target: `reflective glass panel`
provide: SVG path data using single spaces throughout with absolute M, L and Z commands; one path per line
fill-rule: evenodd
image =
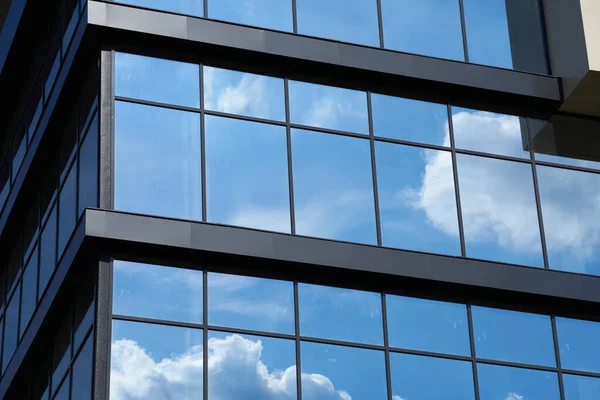
M 191 107 L 199 107 L 199 65 L 122 53 L 116 53 L 115 57 L 116 71 L 115 77 L 116 95 L 121 96 Z
M 5 371 L 17 347 L 18 342 L 19 316 L 20 285 L 15 291 L 7 306 L 5 313 L 5 321 L 3 341 L 2 364 L 2 371 Z
M 455 144 L 457 148 L 523 158 L 530 158 L 529 147 L 525 119 L 514 116 L 456 107 L 452 107 L 452 116 Z
M 77 165 L 74 163 L 68 175 L 60 192 L 59 202 L 58 253 L 60 259 L 75 227 L 76 221 L 77 193 Z
M 163 266 L 137 263 L 115 260 L 113 274 L 113 312 L 117 314 L 203 324 L 202 314 L 203 306 L 203 272 Z
M 78 202 L 78 215 L 80 215 L 86 207 L 98 207 L 98 143 L 98 120 L 96 116 L 91 124 L 88 132 L 80 149 L 79 164 L 79 182 L 78 189 L 79 193 Z
M 378 136 L 444 146 L 449 147 L 450 143 L 448 124 L 448 111 L 446 105 L 384 95 L 376 94 L 371 94 L 374 136 Z
M 284 82 L 282 79 L 230 70 L 210 67 L 204 67 L 203 77 L 205 109 L 209 110 L 254 117 L 284 121 L 285 117 Z M 243 7 L 242 3 L 236 2 L 236 6 Z
M 565 394 L 565 400 L 596 400 L 600 391 L 600 378 L 597 378 L 563 374 L 563 382 Z
M 202 216 L 201 203 L 200 120 L 199 114 L 122 102 L 116 102 L 115 149 L 115 209 L 170 217 L 200 220 Z
M 592 372 L 600 372 L 600 323 L 591 321 L 564 318 L 556 317 L 557 334 L 562 368 Z
M 302 398 L 308 400 L 332 399 L 339 400 L 382 400 L 387 399 L 386 379 L 384 353 L 380 351 L 305 342 L 301 342 L 302 391 Z
M 120 321 L 113 321 L 111 356 L 110 399 L 196 399 L 202 397 L 203 387 L 203 361 L 202 330 L 159 325 Z
M 41 297 L 54 271 L 56 263 L 56 207 L 53 207 L 52 211 L 48 218 L 45 226 L 42 232 L 41 238 L 40 249 L 39 283 L 38 292 L 41 299 Z
M 377 166 L 377 179 L 381 225 L 382 244 L 386 246 L 428 252 L 440 253 L 459 256 L 461 253 L 451 152 L 424 149 L 417 147 L 380 142 L 376 142 L 375 147 Z
M 13 181 L 14 181 L 25 155 L 27 151 L 27 139 L 25 135 L 25 130 L 21 128 L 17 132 L 15 138 L 13 139 L 12 170 Z
M 549 266 L 553 269 L 574 272 L 600 275 L 600 227 L 596 222 L 600 215 L 600 205 L 598 201 L 598 187 L 600 187 L 600 175 L 592 173 L 583 172 L 543 166 L 537 166 L 537 173 L 542 213 L 544 224 Z
M 376 244 L 376 235 L 370 145 L 368 140 L 302 130 L 292 130 L 293 172 L 296 230 L 299 235 L 303 235 L 361 243 Z
M 204 8 L 203 5 L 203 0 L 117 0 L 121 3 L 150 8 L 165 11 L 202 17 Z
M 60 384 L 60 388 L 59 386 L 58 391 L 53 399 L 54 400 L 69 400 L 69 376 L 67 376 Z
M 7 198 L 10 190 L 10 162 L 8 161 L 11 157 L 7 157 L 4 161 L 4 164 L 2 165 L 0 160 L 0 209 L 1 211 Z
M 393 400 L 406 399 L 432 400 L 447 399 L 457 399 L 466 400 L 475 398 L 474 394 L 473 371 L 471 362 L 404 354 L 391 353 L 390 357 Z
M 463 0 L 465 17 L 467 40 L 469 52 L 469 58 L 470 62 L 506 68 L 513 68 L 506 4 L 506 0 Z
M 305 336 L 375 344 L 383 344 L 381 305 L 381 295 L 377 293 L 307 284 L 298 284 L 300 327 L 300 333 Z
M 556 361 L 550 316 L 497 309 L 472 306 L 473 331 L 477 357 L 481 358 L 548 366 L 556 366 Z
M 293 334 L 294 330 L 294 298 L 292 282 L 233 275 L 208 273 L 208 321 L 210 325 Z
M 93 357 L 93 340 L 94 336 L 90 335 L 88 338 L 86 343 L 74 361 L 72 372 L 72 377 L 71 400 L 91 400 L 92 398 Z
M 480 400 L 560 400 L 558 384 L 557 374 L 553 372 L 531 370 L 522 368 L 508 367 L 484 364 L 477 365 Z
M 205 116 L 207 200 L 207 220 L 213 222 L 290 233 L 290 212 L 286 131 L 286 127 L 212 116 Z
M 280 339 L 220 332 L 210 332 L 208 344 L 209 358 L 208 362 L 209 368 L 208 385 L 209 399 L 248 399 L 291 400 L 297 398 L 295 341 L 291 340 Z
M 366 92 L 296 81 L 289 81 L 290 105 L 290 117 L 292 123 L 323 128 L 369 134 Z
M 376 47 L 380 46 L 378 26 L 377 5 L 376 0 L 296 0 L 298 27 L 298 33 Z
M 291 32 L 293 30 L 292 9 L 292 0 L 248 0 L 244 1 L 234 0 L 208 0 L 208 12 L 210 18 L 218 19 L 238 23 L 266 28 Z
M 457 163 L 463 222 L 467 256 L 475 258 L 539 267 L 543 266 L 539 223 L 533 185 L 532 170 L 529 164 L 458 154 Z
M 381 0 L 385 47 L 390 49 L 436 57 L 464 61 L 463 40 L 459 4 L 458 0 Z
M 37 250 L 33 252 L 23 273 L 22 280 L 22 293 L 20 317 L 20 335 L 22 336 L 32 316 L 37 304 L 37 289 L 38 267 L 38 254 Z
M 54 338 L 54 346 L 52 352 L 52 373 L 51 377 L 52 391 L 55 392 L 60 382 L 68 371 L 71 358 L 71 354 L 72 350 L 71 346 L 72 326 L 72 316 L 68 312 L 63 319 L 62 323 Z
M 406 297 L 387 295 L 386 301 L 389 346 L 394 347 L 433 352 L 454 354 L 468 356 L 470 352 L 469 330 L 466 305 L 461 304 Z

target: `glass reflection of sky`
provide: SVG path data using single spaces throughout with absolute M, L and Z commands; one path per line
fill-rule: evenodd
M 266 28 L 290 32 L 293 30 L 292 7 L 292 0 L 208 0 L 208 14 L 210 18 Z
M 600 391 L 600 378 L 588 377 L 565 374 L 563 374 L 563 382 L 565 393 L 565 400 L 596 400 Z
M 203 0 L 117 0 L 121 3 L 151 8 L 159 10 L 173 12 L 195 16 L 203 16 Z
M 596 322 L 556 317 L 556 322 L 561 362 L 561 366 L 566 369 L 577 370 L 600 373 L 600 323 Z
M 478 364 L 477 367 L 480 397 L 481 400 L 560 400 L 557 373 L 551 372 L 512 367 L 508 367 L 485 364 Z

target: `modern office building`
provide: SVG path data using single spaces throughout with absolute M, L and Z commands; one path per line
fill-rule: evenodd
M 35 400 L 441 400 L 599 400 L 600 396 L 600 5 L 596 0 L 128 0 L 118 2 L 73 0 L 2 0 L 0 10 L 0 398 Z

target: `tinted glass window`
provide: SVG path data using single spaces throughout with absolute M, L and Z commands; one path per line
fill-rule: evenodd
M 600 323 L 596 322 L 562 318 L 556 318 L 557 333 L 560 352 L 561 366 L 566 369 L 579 370 L 593 372 L 600 372 Z
M 375 244 L 376 238 L 370 144 L 367 140 L 301 130 L 292 130 L 293 171 L 296 227 L 296 232 L 302 235 L 364 243 Z
M 116 53 L 116 95 L 121 96 L 199 108 L 199 65 L 122 53 Z
M 84 339 L 94 322 L 95 312 L 94 303 L 95 289 L 94 291 L 95 279 L 94 273 L 89 273 L 78 283 L 75 302 L 74 303 L 74 348 L 79 348 Z
M 563 374 L 563 382 L 565 394 L 565 400 L 596 400 L 600 391 L 600 378 L 597 378 Z
M 153 265 L 128 262 L 114 260 L 113 312 L 117 314 L 202 324 L 203 277 L 202 271 L 197 271 Z
M 468 356 L 470 352 L 469 332 L 466 306 L 462 304 L 448 303 L 423 299 L 386 295 L 388 337 L 390 346 L 394 347 L 433 352 L 456 354 Z
M 376 142 L 377 178 L 381 224 L 382 245 L 387 246 L 429 252 L 457 255 L 461 254 L 453 170 L 451 152 L 424 149 L 417 147 L 380 142 Z M 440 215 L 440 209 L 444 210 L 444 215 Z
M 480 400 L 496 400 L 501 399 L 516 400 L 527 399 L 560 400 L 558 384 L 557 374 L 553 372 L 530 370 L 522 368 L 508 367 L 483 364 L 477 364 Z
M 40 255 L 39 280 L 38 295 L 41 297 L 54 271 L 56 263 L 56 208 L 54 207 L 50 215 L 42 232 L 40 246 Z
M 54 345 L 52 353 L 52 390 L 55 391 L 63 377 L 68 371 L 71 358 L 71 345 L 72 323 L 72 317 L 70 314 L 66 314 L 58 331 L 54 339 Z
M 5 314 L 5 321 L 3 341 L 2 364 L 2 370 L 5 371 L 17 347 L 18 340 L 19 318 L 20 287 L 19 286 L 9 301 Z
M 77 167 L 74 163 L 67 177 L 61 190 L 59 200 L 59 214 L 58 253 L 60 258 L 74 230 L 76 222 L 77 187 Z
M 543 266 L 539 225 L 533 185 L 532 170 L 529 164 L 458 154 L 457 163 L 463 221 L 467 256 L 477 258 L 539 267 Z M 447 218 L 441 213 L 437 218 Z
M 286 131 L 285 127 L 220 117 L 206 116 L 205 122 L 207 185 L 207 205 L 208 221 L 254 228 L 285 232 L 290 232 L 290 215 Z
M 232 275 L 208 273 L 208 321 L 210 325 L 222 326 L 246 329 L 268 331 L 290 334 L 294 334 L 294 298 L 292 282 Z
M 92 122 L 80 150 L 79 165 L 79 185 L 78 214 L 79 216 L 86 207 L 98 207 L 98 125 L 97 116 Z
M 549 316 L 497 309 L 478 307 L 472 307 L 473 329 L 477 357 L 482 358 L 548 366 L 555 366 L 556 362 L 552 332 L 551 320 Z
M 204 93 L 205 109 L 227 113 L 283 121 L 285 118 L 284 79 L 275 78 L 247 73 L 210 67 L 204 67 Z M 236 2 L 236 8 L 243 7 L 245 3 Z
M 151 8 L 159 10 L 172 12 L 196 16 L 203 17 L 203 0 L 118 0 L 118 2 L 126 4 Z
M 375 344 L 383 344 L 381 305 L 381 295 L 376 293 L 306 284 L 298 284 L 299 299 L 300 331 L 302 335 L 307 336 Z
M 241 2 L 234 0 L 209 0 L 208 6 L 210 18 L 218 19 L 228 21 L 244 24 L 285 31 L 293 31 L 292 10 L 292 4 L 291 0 L 253 0 Z
M 69 376 L 67 376 L 62 382 L 56 382 L 57 386 L 60 383 L 60 386 L 53 400 L 69 400 Z
M 200 220 L 202 216 L 201 207 L 200 121 L 199 114 L 121 102 L 116 102 L 115 152 L 115 209 L 179 218 Z
M 73 363 L 72 378 L 71 399 L 76 399 L 87 400 L 92 398 L 93 358 L 93 335 L 91 335 Z
M 7 198 L 10 190 L 10 167 L 9 156 L 4 160 L 4 164 L 2 166 L 2 161 L 0 161 L 0 209 L 1 211 Z
M 37 304 L 37 288 L 38 266 L 38 253 L 36 248 L 27 264 L 22 277 L 22 293 L 20 319 L 20 335 L 22 336 L 32 316 Z

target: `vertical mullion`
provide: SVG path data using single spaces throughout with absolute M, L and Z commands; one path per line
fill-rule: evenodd
M 208 1 L 210 0 L 203 0 L 203 15 L 205 18 L 209 18 L 208 13 Z
M 386 293 L 381 293 L 382 309 L 383 336 L 384 341 L 385 353 L 386 377 L 387 390 L 388 396 L 387 396 L 388 400 L 392 400 L 392 393 L 391 372 L 390 353 L 389 348 L 388 325 L 387 320 L 387 316 Z
M 205 269 L 203 272 L 203 379 L 203 399 L 208 400 L 208 357 L 208 314 L 208 274 Z
M 479 385 L 478 380 L 477 361 L 475 344 L 474 335 L 473 323 L 472 312 L 472 308 L 470 303 L 465 306 L 467 306 L 467 313 L 468 321 L 469 337 L 471 354 L 472 362 L 472 368 L 474 387 L 475 400 L 480 400 Z
M 290 216 L 290 226 L 292 234 L 296 234 L 295 211 L 294 193 L 293 174 L 292 146 L 290 112 L 289 84 L 286 77 L 284 80 L 285 108 L 286 118 L 286 139 L 287 151 L 288 173 L 289 196 Z
M 461 23 L 461 26 L 463 45 L 465 62 L 470 62 L 469 57 L 467 35 L 466 21 L 464 9 L 464 0 L 458 0 L 459 2 L 459 7 Z
M 554 347 L 556 360 L 556 365 L 558 370 L 557 375 L 558 373 L 558 381 L 560 393 L 560 399 L 565 400 L 565 395 L 563 379 L 561 362 L 560 355 L 560 350 L 558 342 L 558 335 L 556 323 L 555 315 L 551 315 L 552 332 L 553 336 Z
M 296 0 L 291 0 L 292 9 L 293 27 L 293 33 L 298 33 L 297 13 L 297 4 Z
M 301 355 L 300 328 L 299 307 L 298 282 L 295 280 L 293 284 L 294 288 L 294 312 L 295 330 L 296 364 L 297 395 L 297 400 L 302 400 L 302 383 L 301 379 L 302 375 L 301 360 Z
M 454 182 L 456 202 L 458 223 L 460 244 L 461 248 L 461 254 L 464 258 L 466 255 L 466 248 L 462 214 L 462 210 L 459 185 L 457 161 L 456 150 L 454 138 L 454 134 L 453 125 L 451 105 L 447 104 L 447 115 L 451 148 L 452 165 L 453 171 Z
M 200 141 L 201 179 L 201 194 L 202 216 L 201 218 L 203 222 L 207 222 L 207 195 L 206 172 L 206 149 L 205 140 L 206 136 L 205 131 L 205 121 L 204 88 L 204 83 L 203 64 L 199 64 L 199 77 L 200 113 Z
M 374 201 L 374 206 L 376 227 L 377 245 L 382 247 L 382 237 L 381 230 L 380 213 L 378 193 L 376 162 L 375 145 L 372 113 L 371 92 L 367 91 L 366 95 L 367 97 L 368 119 L 369 130 L 370 150 L 372 174 Z
M 94 287 L 95 291 L 95 300 L 94 304 L 95 312 L 95 317 L 93 330 L 95 349 L 93 359 L 94 370 L 92 383 L 94 394 L 93 399 L 107 399 L 110 392 L 110 363 L 112 328 L 112 302 L 113 262 L 108 258 L 99 257 L 96 269 L 96 278 Z
M 382 9 L 381 0 L 377 0 L 377 8 L 378 24 L 379 36 L 380 44 L 380 48 L 385 48 L 384 37 Z

